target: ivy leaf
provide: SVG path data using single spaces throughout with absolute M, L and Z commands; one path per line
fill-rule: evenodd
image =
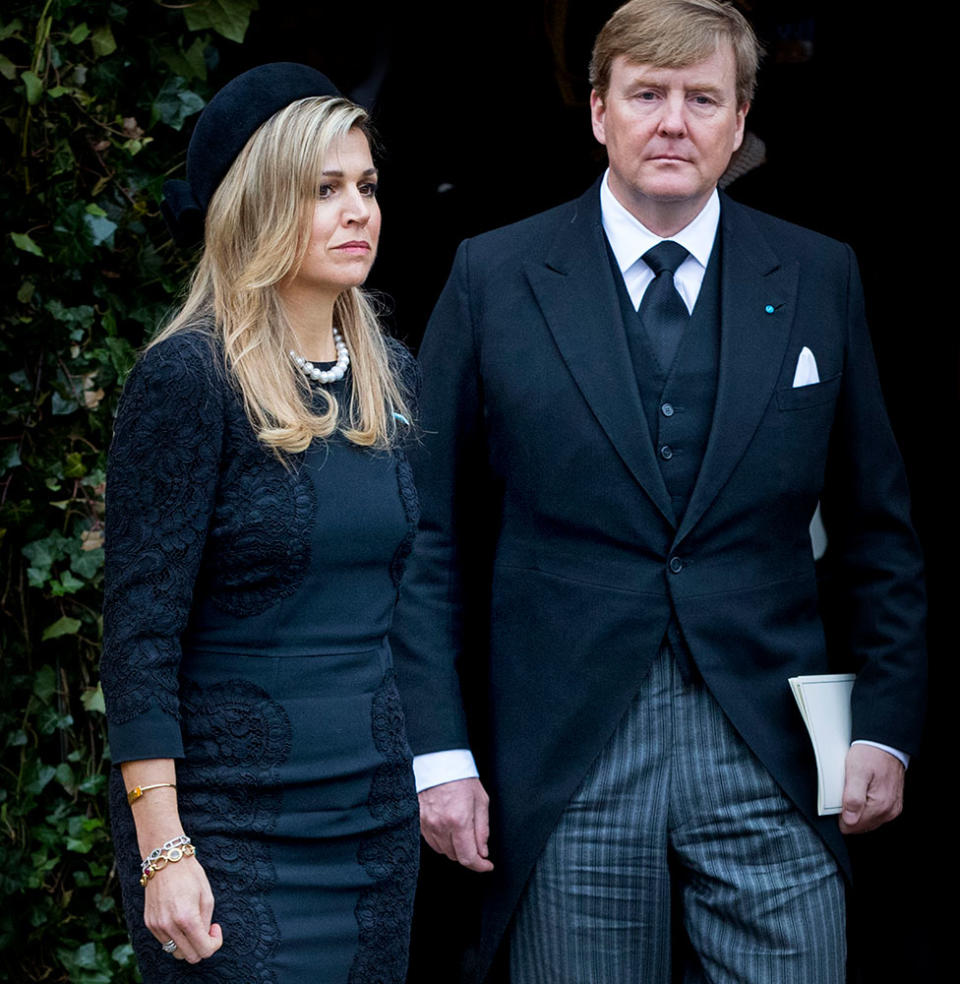
M 171 70 L 174 74 L 189 80 L 195 79 L 206 80 L 207 76 L 207 68 L 204 56 L 205 43 L 202 38 L 196 38 L 192 44 L 187 50 L 170 48 L 160 54 L 161 59 Z
M 19 31 L 23 29 L 23 24 L 19 18 L 14 18 L 11 22 L 4 26 L 0 26 L 0 40 L 3 40 Z
M 186 88 L 185 80 L 178 76 L 173 76 L 164 83 L 152 106 L 152 116 L 154 121 L 158 120 L 179 131 L 182 127 L 186 119 L 203 109 L 204 101 L 200 96 Z
M 41 79 L 32 71 L 26 71 L 21 73 L 20 77 L 24 84 L 26 96 L 28 104 L 33 105 L 39 102 L 43 92 L 43 84 Z
M 86 582 L 80 580 L 73 575 L 68 569 L 56 580 L 50 582 L 51 593 L 53 597 L 63 597 L 64 595 L 76 593 L 84 587 Z
M 195 31 L 210 29 L 233 41 L 241 44 L 247 30 L 251 13 L 259 8 L 257 0 L 200 0 L 183 10 L 188 29 Z
M 97 794 L 106 788 L 107 782 L 107 777 L 102 774 L 95 774 L 84 779 L 76 788 L 81 792 L 91 794 Z
M 69 452 L 66 456 L 65 462 L 66 466 L 63 472 L 64 477 L 69 478 L 82 478 L 86 473 L 86 468 L 83 462 L 83 455 L 79 452 Z
M 91 240 L 94 246 L 105 245 L 109 248 L 113 248 L 114 242 L 114 233 L 117 228 L 117 223 L 104 216 L 89 214 L 84 215 L 84 222 L 90 232 Z
M 56 954 L 57 958 L 69 973 L 69 979 L 80 984 L 112 984 L 116 979 L 107 953 L 102 944 L 87 942 L 75 950 L 69 950 L 63 947 L 57 949 Z
M 44 736 L 53 734 L 56 730 L 63 730 L 70 727 L 73 723 L 73 717 L 68 714 L 61 714 L 54 706 L 46 706 L 37 713 L 35 720 L 36 729 L 39 734 Z
M 68 541 L 63 535 L 56 531 L 47 537 L 27 544 L 22 548 L 22 553 L 30 563 L 28 570 L 28 576 L 31 586 L 42 587 L 51 576 L 52 565 L 65 556 L 65 548 Z
M 63 616 L 44 630 L 41 641 L 59 637 L 68 634 L 76 634 L 80 628 L 82 623 L 79 619 Z
M 76 778 L 72 769 L 67 763 L 62 762 L 57 767 L 55 773 L 56 780 L 64 789 L 67 793 L 71 795 L 76 791 L 77 787 Z
M 16 77 L 16 69 L 14 64 L 7 56 L 0 54 L 0 75 L 11 81 Z
M 22 463 L 20 457 L 18 444 L 14 442 L 10 442 L 3 453 L 0 457 L 0 464 L 2 464 L 2 470 L 0 474 L 2 474 L 9 470 L 18 466 Z
M 58 415 L 63 416 L 71 414 L 79 408 L 79 404 L 77 400 L 69 396 L 66 397 L 57 391 L 53 391 L 51 405 L 51 411 L 53 415 Z
M 86 23 L 84 22 L 75 27 L 68 36 L 68 40 L 74 44 L 81 44 L 90 34 L 90 30 Z
M 24 785 L 24 789 L 27 793 L 34 794 L 39 794 L 54 777 L 55 773 L 55 767 L 37 762 L 33 770 L 33 778 Z
M 133 947 L 128 942 L 115 947 L 111 954 L 113 960 L 122 967 L 132 967 L 135 958 Z
M 56 671 L 50 665 L 44 665 L 37 672 L 34 679 L 33 692 L 42 702 L 47 703 L 57 690 L 57 678 Z
M 80 696 L 80 702 L 88 714 L 107 714 L 107 708 L 103 701 L 103 689 L 99 683 L 94 687 L 88 687 Z
M 71 558 L 70 569 L 81 578 L 93 579 L 101 569 L 104 561 L 104 551 L 102 547 L 88 550 L 84 549 L 82 543 L 73 540 L 67 548 Z
M 55 298 L 46 303 L 45 308 L 56 321 L 71 325 L 75 325 L 87 331 L 91 328 L 94 318 L 94 308 L 90 305 L 79 305 L 72 307 L 67 307 L 59 300 Z
M 88 713 L 98 713 L 105 714 L 105 703 L 101 685 L 99 682 L 95 688 L 88 688 L 81 694 L 81 702 Z
M 75 202 L 62 210 L 54 223 L 54 231 L 58 237 L 58 244 L 60 248 L 58 261 L 69 267 L 81 266 L 93 258 L 93 248 L 90 231 L 84 220 L 88 217 L 82 202 Z
M 44 255 L 41 249 L 32 239 L 29 234 L 23 234 L 11 232 L 10 234 L 15 246 L 19 249 L 37 256 L 43 257 Z
M 91 42 L 95 57 L 101 58 L 110 54 L 116 50 L 117 46 L 109 24 L 105 24 L 94 31 L 91 37 Z

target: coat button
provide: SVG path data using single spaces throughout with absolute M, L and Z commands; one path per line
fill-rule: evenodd
M 675 556 L 669 559 L 669 570 L 675 574 L 681 572 L 684 566 L 683 562 L 679 557 Z
M 672 404 L 666 402 L 660 407 L 662 414 L 666 417 L 671 417 L 675 412 Z
M 661 446 L 659 450 L 660 455 L 664 460 L 668 460 L 672 458 L 674 453 L 671 447 L 665 444 L 666 445 Z

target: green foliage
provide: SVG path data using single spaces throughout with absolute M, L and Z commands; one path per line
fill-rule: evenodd
M 0 981 L 126 982 L 136 980 L 135 962 L 122 924 L 106 808 L 109 757 L 97 671 L 101 625 L 105 459 L 120 387 L 138 349 L 171 305 L 187 268 L 174 251 L 159 212 L 160 184 L 182 164 L 186 145 L 181 131 L 211 92 L 222 38 L 242 41 L 256 0 L 200 0 L 185 5 L 125 0 L 39 0 L 5 3 L 0 18 L 0 144 L 3 166 L 0 201 L 7 231 L 0 239 L 0 274 L 4 304 L 0 334 L 0 817 Z

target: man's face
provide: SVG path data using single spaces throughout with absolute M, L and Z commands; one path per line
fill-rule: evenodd
M 660 68 L 637 64 L 620 55 L 613 61 L 607 93 L 603 99 L 595 90 L 590 97 L 594 136 L 607 147 L 610 169 L 609 185 L 616 198 L 648 227 L 662 235 L 670 235 L 692 220 L 704 206 L 734 151 L 741 145 L 748 104 L 737 106 L 733 47 L 725 42 L 703 61 L 681 68 Z M 667 233 L 653 226 L 673 225 L 682 222 Z

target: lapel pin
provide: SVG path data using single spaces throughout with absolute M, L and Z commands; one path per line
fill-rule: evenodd
M 775 308 L 772 304 L 767 304 L 764 309 L 767 314 L 772 314 L 775 312 Z

